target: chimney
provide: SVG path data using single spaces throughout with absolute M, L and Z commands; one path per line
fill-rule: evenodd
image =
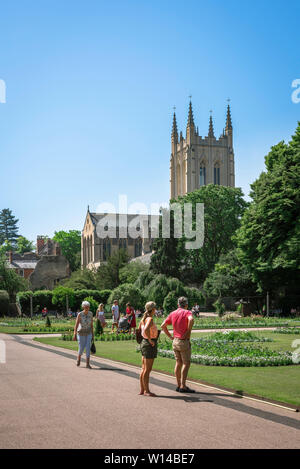
M 36 249 L 37 255 L 39 255 L 45 244 L 45 238 L 42 236 L 37 236 L 37 242 Z
M 59 243 L 55 243 L 54 246 L 54 255 L 56 256 L 60 256 L 61 254 L 61 249 Z

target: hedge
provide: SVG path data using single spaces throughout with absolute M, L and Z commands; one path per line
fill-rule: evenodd
M 0 316 L 6 316 L 10 313 L 9 312 L 10 301 L 8 292 L 5 290 L 0 290 Z

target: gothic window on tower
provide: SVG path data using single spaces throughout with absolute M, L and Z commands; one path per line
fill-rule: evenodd
M 200 168 L 200 177 L 199 182 L 200 186 L 202 186 L 206 185 L 206 167 L 202 165 Z
M 142 240 L 141 238 L 137 238 L 135 244 L 135 257 L 138 257 L 142 255 Z
M 215 165 L 214 170 L 214 184 L 219 185 L 220 185 L 220 167 L 219 165 Z

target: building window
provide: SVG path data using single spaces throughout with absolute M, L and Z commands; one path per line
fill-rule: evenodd
M 105 261 L 110 257 L 111 253 L 111 245 L 110 240 L 109 238 L 105 238 L 104 240 L 103 238 L 103 260 Z
M 119 249 L 125 249 L 126 251 L 127 247 L 127 240 L 123 238 L 124 239 L 120 238 L 122 239 L 119 239 Z
M 214 169 L 214 184 L 219 185 L 220 185 L 220 168 L 219 166 L 215 166 Z
M 202 186 L 206 185 L 206 167 L 202 166 L 200 168 L 200 181 L 199 179 L 200 186 Z
M 138 257 L 142 255 L 142 239 L 140 238 L 138 238 L 135 243 L 135 257 Z

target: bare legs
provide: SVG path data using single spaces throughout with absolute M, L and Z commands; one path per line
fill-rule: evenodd
M 147 359 L 143 357 L 142 358 L 142 368 L 140 376 L 140 395 L 152 396 L 156 396 L 154 393 L 150 392 L 149 387 L 149 379 L 151 370 L 152 370 L 154 359 Z
M 177 384 L 179 388 L 184 389 L 186 388 L 186 381 L 188 373 L 190 367 L 190 363 L 184 363 L 180 360 L 176 360 L 175 371 L 175 375 L 177 380 Z

